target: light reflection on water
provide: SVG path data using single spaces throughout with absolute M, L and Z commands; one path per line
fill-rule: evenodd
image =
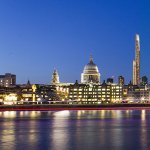
M 46 149 L 55 150 L 94 150 L 98 149 L 107 150 L 134 150 L 145 150 L 149 149 L 150 145 L 150 110 L 101 110 L 85 111 L 81 110 L 77 111 L 69 111 L 8 111 L 0 112 L 0 150 L 22 150 L 26 149 L 33 150 L 48 150 Z

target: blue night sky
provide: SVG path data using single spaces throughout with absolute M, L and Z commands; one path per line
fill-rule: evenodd
M 127 84 L 132 78 L 132 62 L 134 58 L 135 48 L 135 34 L 139 32 L 141 41 L 141 76 L 146 75 L 150 78 L 150 22 L 150 2 L 146 0 L 69 0 L 0 0 L 0 50 L 1 54 L 0 61 L 0 74 L 4 74 L 7 72 L 13 73 L 17 75 L 17 83 L 26 83 L 28 79 L 33 83 L 40 83 L 49 84 L 51 79 L 52 73 L 55 67 L 59 73 L 61 82 L 75 82 L 76 79 L 80 81 L 80 75 L 83 70 L 84 65 L 88 63 L 90 54 L 92 53 L 94 60 L 98 67 L 101 74 L 101 81 L 109 77 L 114 76 L 115 80 L 120 75 L 124 76 Z

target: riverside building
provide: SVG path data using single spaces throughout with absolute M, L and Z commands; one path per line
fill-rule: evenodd
M 105 81 L 101 84 L 87 84 L 79 83 L 76 81 L 77 82 L 73 85 L 70 85 L 69 90 L 69 99 L 74 100 L 75 100 L 79 103 L 86 104 L 91 104 L 106 103 L 117 102 L 121 102 L 122 100 L 122 86 L 120 86 L 116 84 L 109 84 L 105 83 Z
M 132 85 L 134 84 L 130 82 L 129 84 L 124 86 L 123 89 L 123 101 L 125 100 L 126 102 L 131 103 L 131 102 L 134 103 L 145 103 L 150 102 L 150 89 L 149 85 Z

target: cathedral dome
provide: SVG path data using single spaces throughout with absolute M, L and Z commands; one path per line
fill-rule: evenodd
M 81 82 L 84 83 L 90 83 L 88 82 L 99 83 L 100 81 L 100 74 L 97 66 L 93 61 L 92 55 L 91 57 L 90 55 L 90 60 L 88 64 L 86 65 L 85 66 L 82 74 L 81 75 Z
M 96 65 L 93 61 L 92 57 L 90 57 L 90 62 L 86 65 L 85 66 L 83 72 L 83 73 L 88 74 L 95 74 L 99 73 L 98 67 Z

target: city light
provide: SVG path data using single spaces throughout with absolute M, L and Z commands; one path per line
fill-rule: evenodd
M 8 94 L 10 95 L 6 95 L 4 101 L 5 106 L 6 105 L 10 105 L 17 104 L 17 95 L 15 94 Z

